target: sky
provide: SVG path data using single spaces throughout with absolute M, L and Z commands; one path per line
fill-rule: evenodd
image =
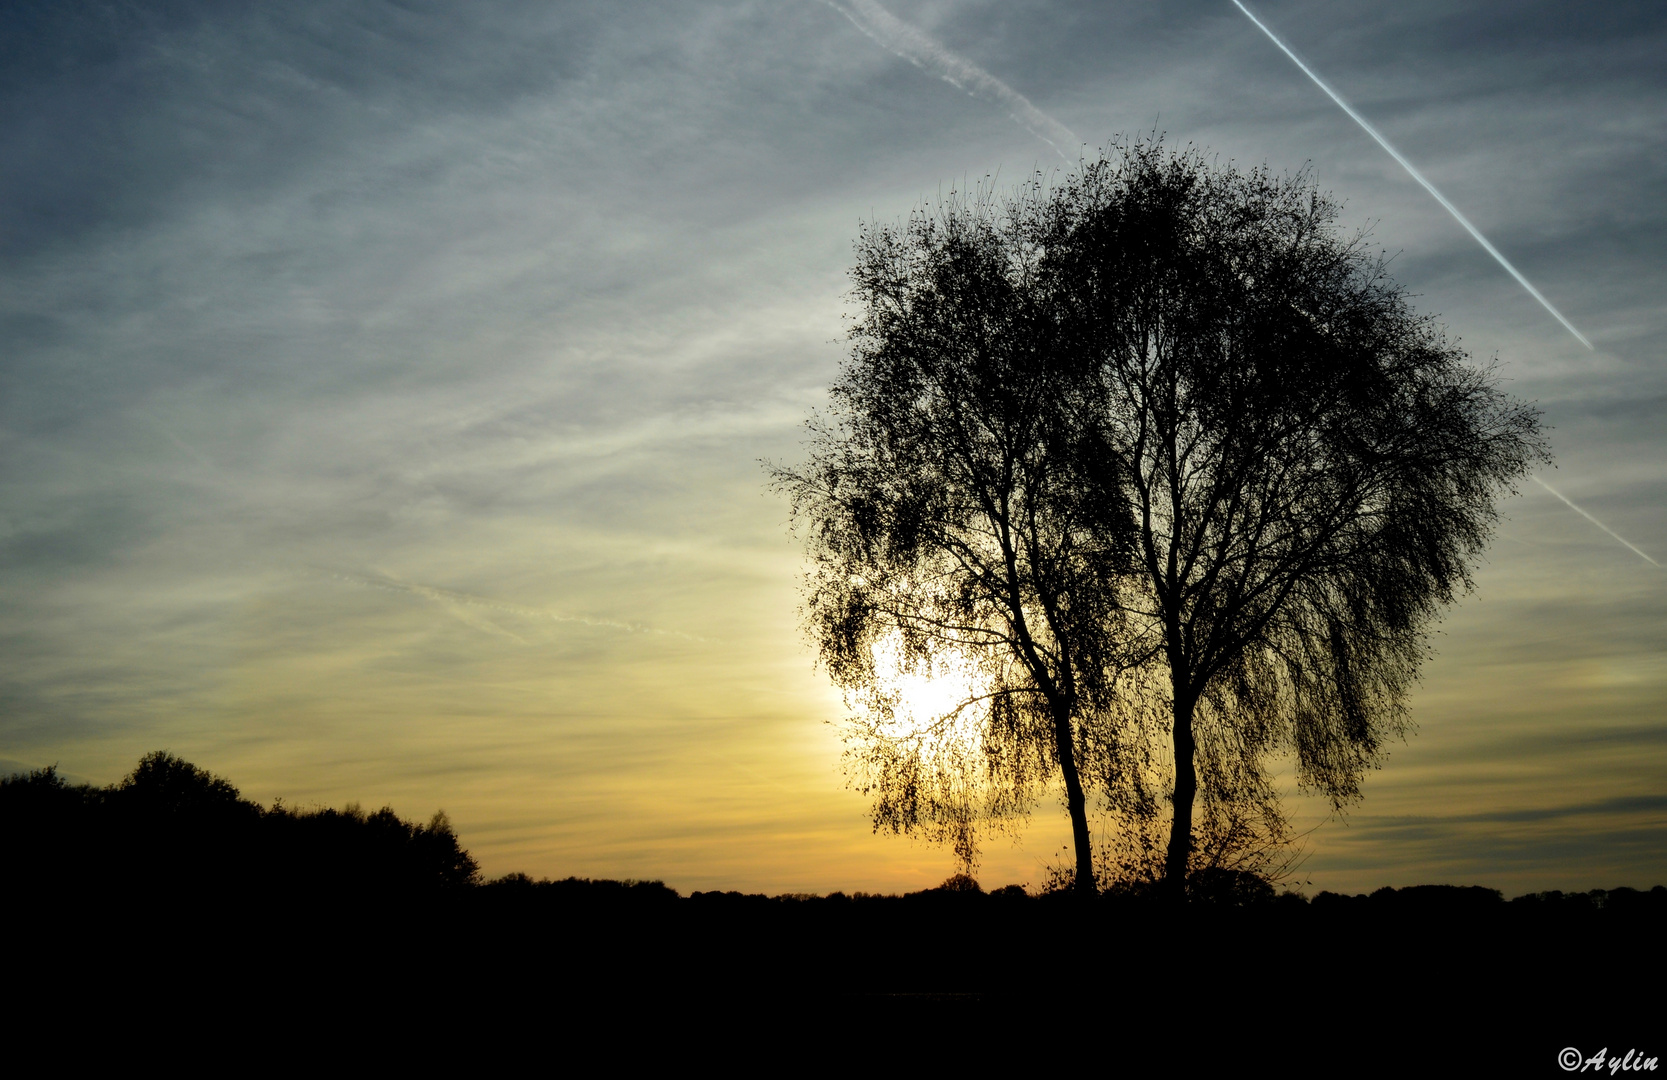
M 1583 347 L 1228 0 L 1155 4 L 969 0 L 408 3 L 306 0 L 276 7 L 201 3 L 10 4 L 0 60 L 0 772 L 54 765 L 73 781 L 111 783 L 148 751 L 168 748 L 268 803 L 384 806 L 421 820 L 443 807 L 487 874 L 657 878 L 683 891 L 899 891 L 935 885 L 956 868 L 948 849 L 871 832 L 864 797 L 844 786 L 837 721 L 847 713 L 796 622 L 803 562 L 760 461 L 794 461 L 843 355 L 852 242 L 863 222 L 892 222 L 954 187 L 1066 168 L 1117 138 L 1157 132 L 1236 164 L 1310 173 L 1393 258 L 1392 275 L 1515 394 L 1542 408 L 1556 460 L 1541 478 L 1637 549 L 1630 550 L 1535 483 L 1509 499 L 1472 593 L 1448 611 L 1408 708 L 1414 724 L 1344 815 L 1293 791 L 1286 806 L 1304 839 L 1295 885 L 1308 892 L 1447 882 L 1522 891 L 1667 884 L 1667 573 L 1636 552 L 1667 562 L 1667 66 L 1667 10 L 1656 4 L 1262 1 L 1249 7 L 1428 177 L 1596 348 Z M 978 873 L 986 885 L 1042 884 L 1068 836 L 1062 804 L 1045 801 L 1020 836 L 988 841 Z

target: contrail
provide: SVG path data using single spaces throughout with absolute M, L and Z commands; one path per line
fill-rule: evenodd
M 972 96 L 992 100 L 1002 106 L 1014 121 L 1048 144 L 1068 163 L 1075 163 L 1064 148 L 1080 146 L 1079 140 L 1068 128 L 1039 110 L 1025 97 L 977 65 L 953 52 L 917 28 L 897 18 L 874 0 L 823 0 L 843 15 L 864 34 L 889 51 L 938 76 Z
M 1373 138 L 1467 230 L 1478 243 L 1578 340 L 1589 349 L 1595 351 L 1593 344 L 1540 293 L 1538 289 L 1499 252 L 1473 224 L 1379 132 L 1341 96 L 1325 82 L 1239 0 L 1233 0 L 1234 4 L 1321 89 Z
M 502 602 L 470 594 L 400 580 L 384 576 L 374 576 L 336 571 L 326 571 L 332 578 L 361 586 L 409 594 L 447 607 L 453 615 L 476 629 L 512 638 L 526 645 L 524 640 L 484 618 L 478 621 L 468 618 L 462 608 L 475 608 L 501 612 L 539 621 L 575 623 L 587 626 L 621 630 L 631 633 L 644 633 L 704 642 L 709 639 L 681 632 L 656 628 L 649 625 L 566 614 Z
M 1661 564 L 1611 529 L 1537 476 L 1531 474 L 1530 478 L 1600 529 L 1652 565 L 1661 568 Z

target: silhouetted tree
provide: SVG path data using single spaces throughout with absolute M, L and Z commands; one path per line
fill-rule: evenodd
M 1048 784 L 1060 784 L 1072 827 L 1076 887 L 1096 888 L 1086 797 L 1119 754 L 1113 685 L 1126 663 L 1114 585 L 1129 563 L 1134 535 L 1121 459 L 1082 415 L 1089 404 L 1079 358 L 1066 351 L 1045 267 L 1048 200 L 1038 182 L 1009 197 L 953 195 L 934 212 L 919 209 L 904 225 L 865 227 L 856 245 L 853 298 L 860 311 L 828 421 L 815 421 L 808 463 L 774 470 L 775 485 L 791 497 L 795 525 L 811 556 L 803 618 L 828 674 L 860 705 L 846 760 L 860 789 L 873 798 L 874 826 L 949 842 L 970 867 L 979 827 L 1021 817 Z M 901 686 L 910 677 L 952 676 L 969 687 L 949 708 L 923 715 Z
M 1173 766 L 1173 816 L 1164 865 L 1165 882 L 1178 891 L 1195 860 L 1194 813 L 1198 798 L 1220 834 L 1260 815 L 1277 832 L 1280 818 L 1263 762 L 1277 748 L 1293 749 L 1299 783 L 1340 805 L 1358 796 L 1362 771 L 1377 761 L 1385 738 L 1404 729 L 1403 697 L 1424 653 L 1423 626 L 1462 590 L 1495 522 L 1494 499 L 1546 453 L 1535 410 L 1502 394 L 1490 369 L 1474 367 L 1430 318 L 1418 316 L 1361 239 L 1338 236 L 1335 205 L 1304 175 L 1282 179 L 1145 144 L 1088 165 L 1055 190 L 1047 272 L 1067 346 L 1090 360 L 1097 380 L 1099 437 L 1117 463 L 1109 512 L 1132 512 L 1139 558 L 1121 586 L 1123 617 L 1161 643 L 1155 659 L 1164 671 Z
M 1088 164 L 1049 190 L 1035 181 L 1008 199 L 957 197 L 899 227 L 867 227 L 856 245 L 854 351 L 834 389 L 832 421 L 815 425 L 809 463 L 775 472 L 812 555 L 804 617 L 829 675 L 863 704 L 848 758 L 881 826 L 947 840 L 970 862 L 976 825 L 1020 815 L 1048 782 L 1060 782 L 1073 828 L 1076 885 L 1093 887 L 1086 798 L 1095 784 L 1162 856 L 1161 877 L 1178 892 L 1192 869 L 1235 869 L 1231 854 L 1276 849 L 1284 823 L 1265 765 L 1273 752 L 1293 751 L 1299 784 L 1342 805 L 1358 797 L 1361 777 L 1404 724 L 1404 696 L 1424 653 L 1423 627 L 1464 589 L 1495 522 L 1494 500 L 1546 452 L 1535 410 L 1507 397 L 1429 318 L 1418 316 L 1360 237 L 1338 236 L 1335 207 L 1308 179 L 1241 171 L 1150 142 Z M 957 670 L 976 689 L 943 715 L 911 716 L 899 676 Z M 1164 842 L 1145 764 L 1168 754 L 1172 816 Z

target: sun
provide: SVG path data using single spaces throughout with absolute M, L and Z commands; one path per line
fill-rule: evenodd
M 935 657 L 929 665 L 920 661 L 908 663 L 899 640 L 894 634 L 876 645 L 874 650 L 875 670 L 881 676 L 889 695 L 895 695 L 894 722 L 916 731 L 933 725 L 979 697 L 983 681 L 973 665 L 964 658 L 949 654 Z

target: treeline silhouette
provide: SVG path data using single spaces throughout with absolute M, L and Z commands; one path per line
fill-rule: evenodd
M 0 779 L 0 828 L 8 839 L 12 867 L 8 891 L 69 898 L 97 892 L 143 897 L 207 897 L 227 893 L 374 892 L 401 896 L 420 895 L 476 884 L 479 866 L 460 843 L 442 812 L 424 826 L 403 820 L 387 807 L 368 814 L 356 806 L 299 810 L 278 803 L 268 809 L 244 798 L 233 784 L 162 750 L 145 755 L 131 774 L 108 787 L 66 783 L 54 766 Z
M 1345 1047 L 1370 1038 L 1379 1061 L 1420 1043 L 1403 1029 L 1462 1014 L 1474 1032 L 1514 1030 L 1518 1044 L 1489 1043 L 1495 1066 L 1530 1050 L 1542 1057 L 1582 1038 L 1625 1041 L 1631 1021 L 1655 1026 L 1653 996 L 1633 993 L 1639 979 L 1660 980 L 1667 888 L 1534 893 L 1508 900 L 1496 889 L 1433 885 L 1307 898 L 1238 874 L 1197 881 L 1188 905 L 1133 887 L 1086 898 L 1068 891 L 1033 894 L 1016 885 L 987 890 L 965 874 L 911 894 L 764 895 L 701 890 L 686 897 L 659 881 L 539 880 L 517 873 L 486 881 L 442 814 L 421 825 L 382 811 L 260 807 L 227 781 L 160 751 L 115 785 L 70 785 L 50 767 L 0 780 L 0 837 L 4 844 L 3 892 L 14 930 L 11 969 L 70 998 L 103 984 L 89 972 L 185 995 L 225 1025 L 267 1023 L 244 999 L 211 988 L 261 984 L 315 1024 L 354 1022 L 313 1000 L 322 981 L 399 1001 L 442 1000 L 507 1024 L 626 1014 L 718 1033 L 733 1016 L 804 1029 L 881 1021 L 924 1033 L 946 1025 L 1063 1017 L 1124 1032 L 1157 1031 L 1186 1017 L 1246 1039 L 1258 1032 L 1301 1030 L 1303 1045 Z M 430 1036 L 421 1015 L 398 1014 L 411 1046 Z M 1162 1045 L 1124 1051 L 1122 1060 L 1169 1061 Z M 1402 1028 L 1401 1043 L 1382 1041 L 1387 1016 Z

